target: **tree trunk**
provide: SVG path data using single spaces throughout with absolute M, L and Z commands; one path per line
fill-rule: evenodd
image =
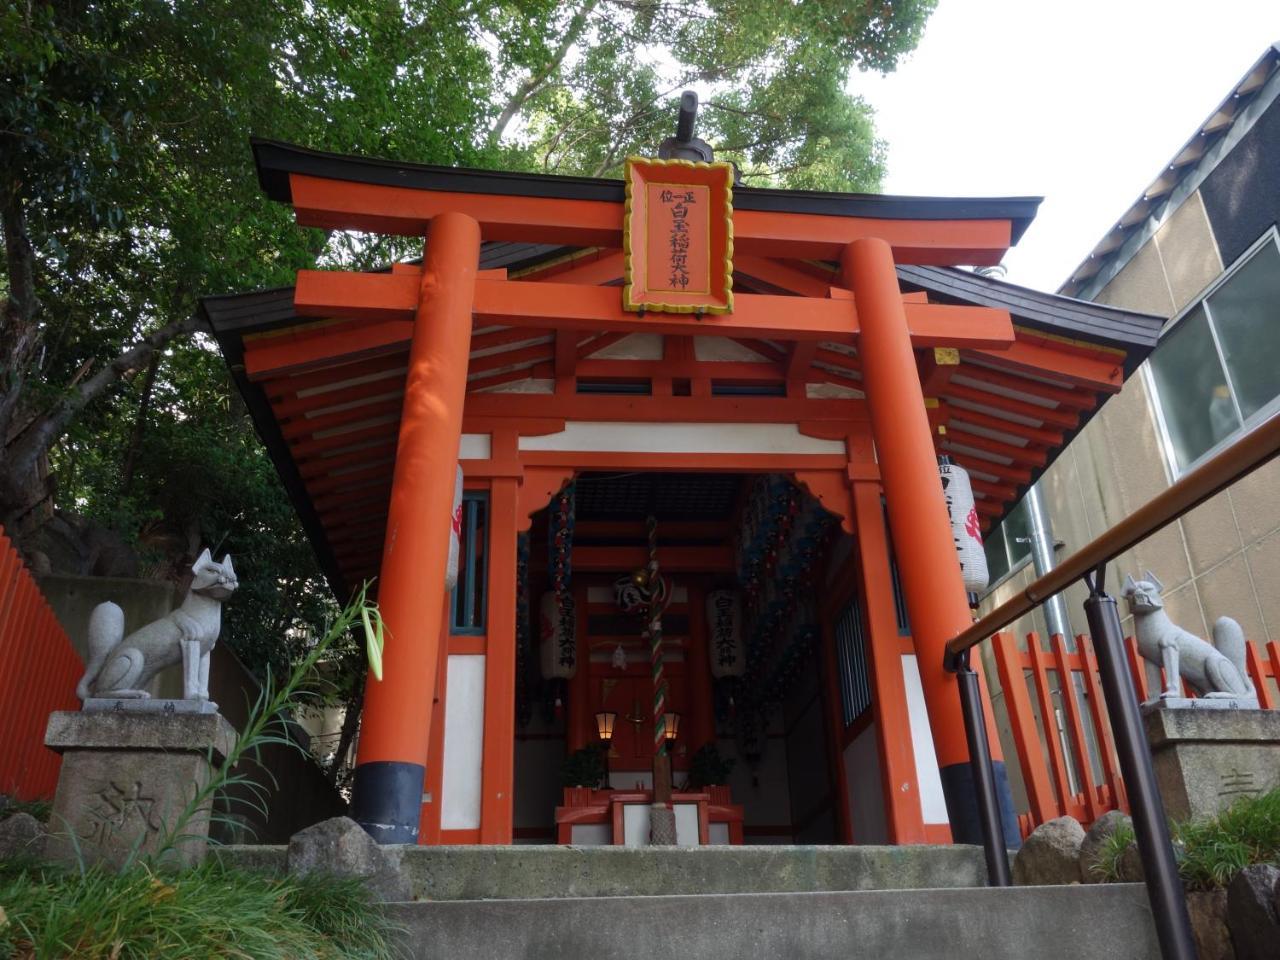
M 358 730 L 363 704 L 363 683 L 357 683 L 354 693 L 347 706 L 333 760 L 329 773 L 330 782 L 337 786 L 344 764 L 344 760 L 351 748 Z
M 154 385 L 162 352 L 157 350 L 153 352 L 149 360 L 134 426 L 130 438 L 122 473 L 121 492 L 127 496 L 132 486 L 137 458 L 145 431 Z

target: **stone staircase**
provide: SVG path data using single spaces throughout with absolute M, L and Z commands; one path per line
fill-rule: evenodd
M 1040 886 L 998 890 L 985 887 L 985 868 L 979 848 L 956 846 L 864 847 L 728 847 L 627 849 L 607 847 L 470 847 L 401 847 L 401 866 L 409 877 L 415 901 L 390 906 L 396 921 L 404 927 L 406 955 L 431 960 L 458 957 L 492 960 L 626 960 L 670 956 L 704 960 L 760 958 L 811 960 L 890 957 L 905 960 L 1040 960 L 1112 958 L 1119 960 L 1159 960 L 1145 889 L 1139 885 Z M 217 856 L 240 867 L 283 870 L 284 847 L 222 847 Z

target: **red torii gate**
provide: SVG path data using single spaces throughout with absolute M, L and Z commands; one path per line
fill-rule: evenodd
M 873 472 L 883 487 L 935 745 L 957 839 L 966 839 L 965 822 L 975 823 L 962 719 L 954 681 L 941 667 L 944 643 L 971 622 L 937 470 L 929 401 L 947 382 L 961 351 L 1080 387 L 1080 393 L 1016 377 L 1020 391 L 1049 391 L 1053 406 L 1034 406 L 1041 428 L 1001 419 L 1001 429 L 1038 446 L 1018 447 L 975 436 L 972 443 L 1008 457 L 1008 469 L 991 464 L 990 494 L 1007 501 L 1046 458 L 1039 445 L 1058 445 L 1099 393 L 1117 391 L 1125 371 L 1116 351 L 1081 350 L 1015 329 L 1007 309 L 936 302 L 900 292 L 898 266 L 998 264 L 1039 201 L 848 197 L 784 191 L 738 191 L 734 216 L 735 266 L 772 293 L 736 292 L 733 313 L 711 316 L 627 313 L 618 288 L 604 285 L 621 277 L 622 195 L 618 182 L 512 175 L 496 193 L 483 172 L 412 168 L 257 143 L 260 176 L 270 195 L 293 203 L 299 225 L 426 236 L 423 266 L 397 265 L 390 273 L 299 272 L 293 299 L 298 315 L 331 321 L 263 339 L 244 352 L 244 371 L 252 380 L 296 374 L 409 347 L 380 575 L 379 601 L 389 632 L 382 680 L 368 683 L 355 786 L 355 815 L 380 841 L 401 843 L 416 837 L 437 676 L 451 502 L 464 413 L 482 405 L 466 393 L 473 324 L 553 334 L 556 380 L 572 376 L 579 359 L 577 331 L 733 338 L 755 343 L 785 340 L 787 379 L 803 378 L 828 343 L 856 344 L 860 373 L 875 448 Z M 481 242 L 505 241 L 601 248 L 597 258 L 537 281 L 479 269 Z M 813 261 L 836 261 L 837 271 Z

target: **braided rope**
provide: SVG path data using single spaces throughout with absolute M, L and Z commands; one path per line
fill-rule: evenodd
M 647 573 L 649 592 L 648 627 L 653 693 L 653 708 L 654 756 L 662 756 L 666 749 L 665 724 L 665 710 L 667 687 L 664 674 L 662 647 L 663 637 L 661 618 L 663 600 L 657 555 L 657 522 L 655 516 L 651 515 L 647 518 L 648 550 Z

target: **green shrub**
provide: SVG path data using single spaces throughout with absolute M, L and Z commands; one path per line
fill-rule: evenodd
M 1183 885 L 1190 890 L 1208 890 L 1223 887 L 1244 867 L 1261 863 L 1280 863 L 1280 787 L 1260 795 L 1242 797 L 1216 817 L 1171 824 L 1171 832 Z M 1132 830 L 1123 827 L 1109 838 L 1099 857 L 1097 871 L 1104 880 L 1113 881 L 1121 878 L 1120 864 L 1126 850 L 1134 840 Z
M 26 813 L 42 823 L 47 823 L 52 813 L 52 799 L 38 799 L 23 801 L 13 798 L 0 796 L 0 820 L 19 813 Z
M 709 742 L 701 747 L 691 758 L 687 783 L 689 789 L 698 789 L 705 786 L 726 784 L 736 761 L 723 757 L 715 742 Z
M 562 764 L 562 787 L 589 787 L 596 790 L 601 787 L 605 778 L 604 751 L 599 747 L 592 746 L 582 748 L 569 755 Z
M 28 864 L 0 864 L 0 904 L 5 914 L 0 923 L 0 957 L 75 958 L 86 960 L 143 960 L 147 958 L 253 958 L 257 960 L 339 960 L 392 957 L 392 924 L 359 880 L 320 875 L 274 877 L 233 870 L 213 862 L 189 871 L 157 873 L 140 863 L 120 873 L 94 867 L 83 871 Z

